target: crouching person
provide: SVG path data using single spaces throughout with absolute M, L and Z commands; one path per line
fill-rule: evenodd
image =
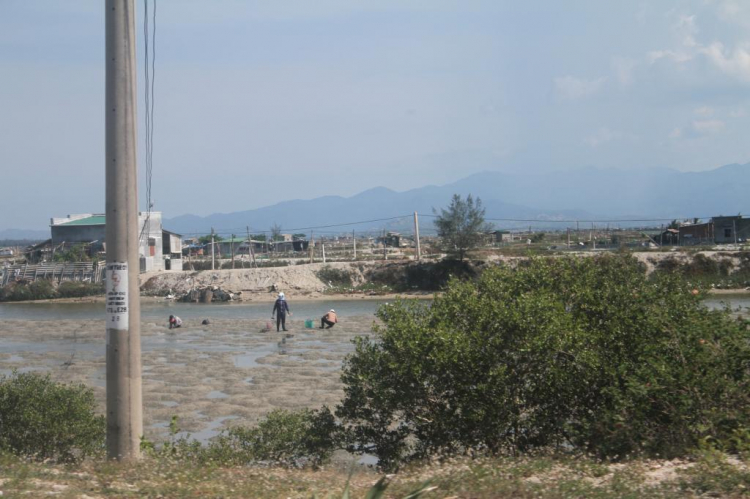
M 320 329 L 327 328 L 331 328 L 338 322 L 336 313 L 332 308 L 328 313 L 321 318 L 321 324 Z

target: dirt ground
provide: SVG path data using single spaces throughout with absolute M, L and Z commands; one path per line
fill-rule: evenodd
M 180 427 L 200 439 L 208 438 L 228 425 L 250 425 L 275 408 L 295 409 L 306 407 L 334 406 L 343 394 L 339 378 L 342 359 L 353 350 L 352 338 L 370 333 L 374 316 L 352 317 L 331 329 L 305 329 L 303 321 L 292 318 L 288 323 L 289 333 L 263 332 L 266 321 L 217 319 L 209 325 L 169 330 L 165 325 L 146 321 L 142 322 L 144 432 L 149 439 L 165 436 L 171 416 L 178 415 Z M 0 333 L 4 346 L 0 356 L 0 372 L 7 374 L 12 370 L 49 372 L 54 380 L 87 384 L 94 389 L 102 414 L 105 407 L 105 361 L 102 323 L 98 320 L 60 321 L 7 320 L 0 323 Z

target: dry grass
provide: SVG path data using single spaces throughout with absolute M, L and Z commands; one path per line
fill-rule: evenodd
M 544 498 L 590 497 L 615 498 L 746 497 L 750 490 L 750 473 L 744 459 L 712 454 L 693 460 L 659 461 L 637 460 L 615 464 L 601 463 L 583 458 L 548 457 L 493 459 L 476 459 L 460 458 L 414 466 L 390 477 L 386 497 L 403 497 L 429 480 L 432 490 L 422 496 L 438 498 L 495 498 L 499 497 Z M 90 462 L 74 467 L 27 463 L 7 457 L 0 461 L 0 489 L 6 497 L 29 497 L 222 497 L 283 498 L 341 497 L 348 479 L 346 465 L 332 466 L 322 470 L 293 470 L 271 467 L 202 467 L 166 460 L 146 460 L 133 464 Z M 363 497 L 381 476 L 370 468 L 355 469 L 350 482 L 352 497 Z

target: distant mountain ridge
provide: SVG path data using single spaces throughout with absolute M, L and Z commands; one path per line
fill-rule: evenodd
M 37 230 L 15 229 L 6 229 L 1 231 L 0 232 L 0 241 L 42 241 L 50 238 L 50 230 Z
M 213 227 L 223 235 L 229 232 L 244 236 L 248 226 L 251 232 L 267 231 L 272 224 L 278 223 L 284 232 L 308 232 L 310 227 L 374 220 L 373 222 L 321 229 L 326 233 L 384 229 L 410 231 L 412 224 L 410 219 L 391 221 L 381 219 L 408 215 L 416 211 L 424 215 L 432 215 L 432 209 L 447 207 L 453 194 L 472 195 L 482 199 L 488 219 L 515 219 L 520 221 L 498 220 L 493 223 L 501 229 L 528 226 L 527 220 L 539 221 L 534 226 L 543 228 L 545 220 L 571 220 L 706 217 L 750 212 L 750 163 L 727 165 L 713 170 L 700 172 L 683 172 L 667 169 L 649 169 L 630 171 L 592 168 L 546 173 L 506 173 L 493 171 L 478 173 L 442 186 L 430 186 L 398 192 L 382 187 L 372 188 L 350 197 L 327 196 L 309 200 L 292 200 L 257 209 L 231 213 L 218 213 L 204 217 L 185 215 L 163 220 L 165 228 L 184 235 L 207 234 Z M 546 223 L 548 227 L 565 227 L 563 224 Z

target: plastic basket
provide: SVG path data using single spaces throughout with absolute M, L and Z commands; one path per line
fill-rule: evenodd
M 305 328 L 310 329 L 314 328 L 314 321 L 311 319 L 307 319 L 305 322 Z

